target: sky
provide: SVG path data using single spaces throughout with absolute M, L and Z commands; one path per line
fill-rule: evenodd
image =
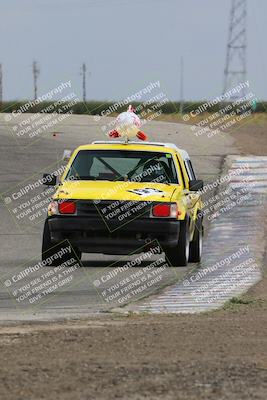
M 198 100 L 211 99 L 222 93 L 231 0 L 0 0 L 0 62 L 3 68 L 3 100 L 33 99 L 32 61 L 36 60 L 40 68 L 40 75 L 38 81 L 38 94 L 42 95 L 62 82 L 70 80 L 77 96 L 82 97 L 82 78 L 80 74 L 81 66 L 84 61 L 87 65 L 87 100 L 117 100 L 125 98 L 147 86 L 149 82 L 160 81 L 161 87 L 170 100 L 180 100 L 180 84 L 181 56 L 184 61 L 184 100 Z M 267 0 L 248 0 L 248 26 L 247 77 L 255 94 L 259 99 L 267 100 L 267 54 L 265 50 L 267 34 Z

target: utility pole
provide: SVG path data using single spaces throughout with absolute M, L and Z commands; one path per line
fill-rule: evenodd
M 81 72 L 82 77 L 82 81 L 83 95 L 83 102 L 86 102 L 86 65 L 84 62 L 82 65 L 82 74 Z
M 2 69 L 2 65 L 0 62 L 0 105 L 2 104 L 3 100 L 3 76 Z
M 183 114 L 184 98 L 184 72 L 183 57 L 181 57 L 180 66 L 180 114 Z
M 33 64 L 33 73 L 34 89 L 34 100 L 38 99 L 37 98 L 37 92 L 38 94 L 37 85 L 37 79 L 40 73 L 40 69 L 39 69 L 36 61 L 34 61 Z
M 247 20 L 247 0 L 232 0 L 232 4 L 231 8 L 230 17 L 229 32 L 227 48 L 226 62 L 224 74 L 224 84 L 223 93 L 226 93 L 230 89 L 246 81 L 247 70 L 246 65 L 246 60 L 247 40 L 246 36 Z M 245 88 L 239 94 L 231 97 L 230 101 L 245 96 Z

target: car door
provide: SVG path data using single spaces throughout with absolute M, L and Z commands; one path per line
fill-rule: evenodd
M 190 216 L 191 223 L 190 224 L 190 229 L 191 239 L 192 239 L 194 231 L 196 218 L 197 216 L 198 209 L 200 208 L 200 202 L 201 200 L 200 193 L 195 191 L 191 191 L 187 190 L 186 195 L 188 207 L 188 211 Z M 187 176 L 189 181 L 194 180 L 196 180 L 196 176 L 193 167 L 192 163 L 190 159 L 184 159 L 184 165 L 186 170 Z

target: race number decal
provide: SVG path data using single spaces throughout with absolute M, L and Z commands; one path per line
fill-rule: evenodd
M 136 194 L 140 196 L 145 197 L 158 194 L 163 194 L 164 192 L 158 189 L 150 188 L 143 188 L 145 189 L 140 189 L 128 190 L 128 191 Z

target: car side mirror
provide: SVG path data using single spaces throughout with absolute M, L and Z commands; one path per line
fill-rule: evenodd
M 57 182 L 57 177 L 55 175 L 46 173 L 44 175 L 43 173 L 43 178 L 42 180 L 44 185 L 51 186 L 56 186 Z
M 202 189 L 203 189 L 203 180 L 190 180 L 189 183 L 189 191 L 198 191 Z

